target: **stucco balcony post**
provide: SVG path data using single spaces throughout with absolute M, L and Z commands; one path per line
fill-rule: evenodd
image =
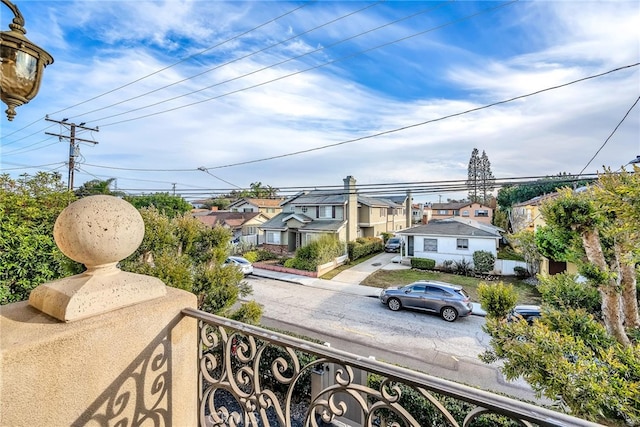
M 184 309 L 197 307 L 196 296 L 190 293 L 167 287 L 156 278 L 121 271 L 116 264 L 136 250 L 144 235 L 144 225 L 138 211 L 123 200 L 109 196 L 91 196 L 73 203 L 59 216 L 54 229 L 54 237 L 61 251 L 74 260 L 84 263 L 87 269 L 84 273 L 41 285 L 33 291 L 29 301 L 0 307 L 0 425 L 23 426 L 46 425 L 143 425 L 197 425 L 197 321 L 180 313 Z

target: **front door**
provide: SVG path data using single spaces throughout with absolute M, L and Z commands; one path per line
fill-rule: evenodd
M 407 256 L 414 256 L 414 236 L 408 236 L 407 251 Z

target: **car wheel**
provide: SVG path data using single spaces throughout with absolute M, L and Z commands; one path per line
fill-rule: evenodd
M 451 307 L 444 307 L 441 311 L 441 317 L 445 320 L 449 322 L 452 322 L 456 320 L 458 316 L 458 312 L 453 308 Z
M 393 311 L 397 311 L 401 309 L 401 304 L 399 300 L 395 298 L 391 298 L 390 300 L 389 298 L 388 305 L 389 309 Z

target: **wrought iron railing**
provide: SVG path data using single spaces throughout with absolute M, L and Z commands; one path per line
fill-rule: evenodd
M 199 319 L 199 420 L 201 426 L 319 426 L 334 423 L 368 426 L 454 426 L 458 427 L 497 426 L 599 426 L 594 423 L 520 401 L 349 353 L 193 309 L 184 309 L 183 314 Z

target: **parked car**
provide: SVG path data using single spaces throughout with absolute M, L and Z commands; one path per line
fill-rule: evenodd
M 455 285 L 442 282 L 430 281 L 418 281 L 402 287 L 390 287 L 381 291 L 379 298 L 382 304 L 387 305 L 390 310 L 397 311 L 403 308 L 416 309 L 436 313 L 440 315 L 444 320 L 451 322 L 455 321 L 459 317 L 464 317 L 471 314 L 473 308 L 468 295 L 462 287 Z
M 253 266 L 251 262 L 244 258 L 239 256 L 229 256 L 225 261 L 224 265 L 235 265 L 242 271 L 244 275 L 253 274 Z
M 400 238 L 396 237 L 393 237 L 388 239 L 386 243 L 384 248 L 386 253 L 387 252 L 399 252 L 402 245 L 402 242 Z
M 518 305 L 511 311 L 507 317 L 507 321 L 515 321 L 519 319 L 524 319 L 531 325 L 535 319 L 539 319 L 541 316 L 541 307 L 536 305 Z

